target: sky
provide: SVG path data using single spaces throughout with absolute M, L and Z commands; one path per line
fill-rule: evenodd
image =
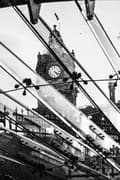
M 109 75 L 114 73 L 111 67 L 107 61 L 102 51 L 93 36 L 85 22 L 81 16 L 74 2 L 64 2 L 60 3 L 53 3 L 43 4 L 41 10 L 40 14 L 45 20 L 52 29 L 53 24 L 57 24 L 59 30 L 66 45 L 71 52 L 74 48 L 76 58 L 89 73 L 94 79 L 101 79 L 103 78 L 108 79 Z M 12 50 L 30 66 L 31 66 L 34 70 L 37 62 L 37 56 L 38 52 L 44 53 L 46 50 L 43 46 L 27 27 L 13 10 L 12 8 L 5 8 L 0 10 L 0 40 Z M 114 43 L 118 51 L 120 50 L 120 43 L 119 36 L 120 28 L 119 30 L 120 24 L 119 18 L 120 16 L 120 1 L 116 0 L 96 0 L 95 11 L 98 17 L 101 21 L 104 27 Z M 9 55 L 7 51 L 0 47 L 0 55 L 1 53 L 0 61 L 10 66 L 18 72 L 22 73 L 24 68 L 19 66 L 19 65 L 13 57 Z M 2 70 L 0 70 L 0 75 L 2 78 L 0 79 L 1 87 L 5 90 L 13 89 L 15 82 Z M 28 95 L 25 97 L 22 96 L 22 92 L 18 92 L 14 93 L 10 93 L 26 104 L 30 103 L 30 107 L 36 106 L 36 102 L 32 97 Z M 105 103 L 93 89 L 92 85 L 90 84 L 84 87 L 93 95 L 100 105 L 105 104 Z M 87 105 L 89 102 L 80 92 L 77 99 L 79 106 Z M 109 97 L 108 86 L 108 82 L 101 82 L 98 83 Z M 119 82 L 116 91 L 116 99 L 118 100 L 120 99 L 119 90 Z M 27 7 L 25 6 L 20 7 L 24 13 L 27 13 Z M 59 24 L 55 17 L 54 14 L 56 12 L 59 17 Z M 87 77 L 83 75 L 83 79 Z M 3 98 L 7 103 L 7 99 Z M 14 63 L 12 65 L 12 59 Z M 45 34 L 46 37 L 49 36 Z

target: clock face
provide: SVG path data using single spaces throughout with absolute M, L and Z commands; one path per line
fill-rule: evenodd
M 48 72 L 49 76 L 52 78 L 58 78 L 60 76 L 61 72 L 61 68 L 57 65 L 53 65 L 49 67 Z

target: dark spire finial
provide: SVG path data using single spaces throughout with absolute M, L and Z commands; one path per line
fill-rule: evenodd
M 71 52 L 74 57 L 75 57 L 75 53 L 73 49 L 72 52 Z
M 57 25 L 53 25 L 53 30 L 56 30 Z
M 53 25 L 53 32 L 54 32 L 56 36 L 60 37 L 60 34 L 58 30 L 57 29 L 57 25 Z

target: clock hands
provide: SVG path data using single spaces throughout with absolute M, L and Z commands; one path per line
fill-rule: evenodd
M 60 70 L 54 70 L 54 72 L 57 76 L 58 75 L 60 74 Z

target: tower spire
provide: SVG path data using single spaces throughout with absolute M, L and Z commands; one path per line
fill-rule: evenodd
M 55 16 L 57 21 L 58 27 L 59 33 L 60 31 L 60 19 L 57 13 L 54 13 Z
M 54 23 L 52 33 L 50 33 L 49 38 L 48 44 L 49 44 L 51 48 L 54 48 L 59 50 L 60 49 L 61 49 L 60 43 L 58 43 L 56 39 L 53 35 L 54 32 L 54 35 L 58 38 L 61 43 L 63 43 L 63 41 L 60 33 L 57 29 L 57 25 L 55 24 Z

